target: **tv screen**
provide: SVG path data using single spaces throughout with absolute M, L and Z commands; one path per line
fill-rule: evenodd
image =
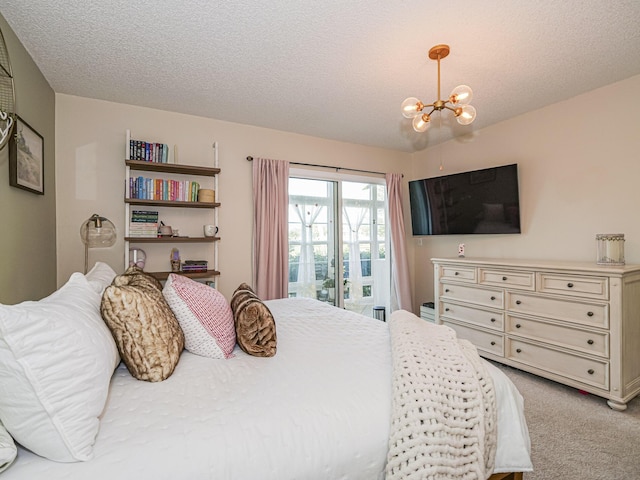
M 413 181 L 409 181 L 410 203 L 413 235 L 496 234 L 513 234 L 521 232 L 520 224 L 518 177 L 517 164 L 503 166 Z

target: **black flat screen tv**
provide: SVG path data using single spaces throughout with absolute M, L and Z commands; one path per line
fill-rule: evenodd
M 413 181 L 409 181 L 410 203 L 413 235 L 499 234 L 516 234 L 521 232 L 520 223 L 518 176 L 517 164 L 502 166 Z

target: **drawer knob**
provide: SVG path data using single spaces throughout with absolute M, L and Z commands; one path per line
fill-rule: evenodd
M 459 275 L 459 272 L 456 271 L 454 274 L 455 276 Z
M 520 305 L 522 302 L 519 300 L 518 299 L 515 303 L 518 305 Z
M 492 322 L 496 322 L 496 319 L 495 318 L 491 318 L 490 321 Z
M 568 283 L 567 286 L 569 288 L 573 288 L 574 284 L 572 283 Z
M 595 373 L 593 369 L 589 369 L 588 372 L 588 374 L 593 375 Z
M 495 296 L 491 296 L 490 298 L 493 302 L 496 298 Z
M 449 308 L 445 308 L 446 313 L 447 312 L 451 310 Z
M 502 278 L 503 281 L 506 281 L 507 279 L 506 275 L 505 277 L 504 275 Z
M 521 324 L 516 324 L 516 326 L 515 324 L 516 328 L 519 328 L 517 329 L 521 328 Z
M 496 344 L 496 342 L 494 341 L 492 341 L 490 342 L 492 346 L 495 346 Z
M 447 288 L 446 290 L 445 288 L 445 293 L 449 293 L 450 290 Z
M 593 345 L 594 344 L 594 340 L 590 339 L 586 342 L 590 345 Z
M 521 353 L 523 351 L 519 348 L 517 349 L 516 350 L 517 353 Z
M 588 311 L 590 312 L 587 312 L 587 315 L 590 317 L 594 316 L 594 313 L 592 311 Z

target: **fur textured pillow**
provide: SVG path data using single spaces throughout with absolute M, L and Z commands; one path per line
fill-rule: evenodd
M 124 273 L 116 277 L 110 286 L 106 288 L 102 298 L 101 311 L 103 317 L 114 337 L 121 356 L 131 374 L 137 379 L 154 382 L 164 380 L 172 374 L 177 364 L 184 345 L 184 335 L 173 313 L 162 294 L 162 287 L 159 281 L 136 266 L 131 266 Z
M 237 342 L 241 349 L 250 355 L 262 357 L 270 357 L 276 355 L 277 343 L 275 319 L 268 308 L 258 297 L 249 285 L 243 282 L 235 291 L 232 297 L 231 303 L 236 331 Z

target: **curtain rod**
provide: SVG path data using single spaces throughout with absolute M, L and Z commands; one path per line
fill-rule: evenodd
M 295 162 L 289 162 L 290 164 L 295 165 L 315 167 L 333 169 L 337 170 L 335 172 L 342 170 L 356 172 L 373 174 L 380 175 L 387 175 L 382 172 L 363 170 L 344 167 L 340 167 L 324 165 L 314 164 Z M 248 161 L 253 161 L 253 156 L 247 156 L 246 159 Z

